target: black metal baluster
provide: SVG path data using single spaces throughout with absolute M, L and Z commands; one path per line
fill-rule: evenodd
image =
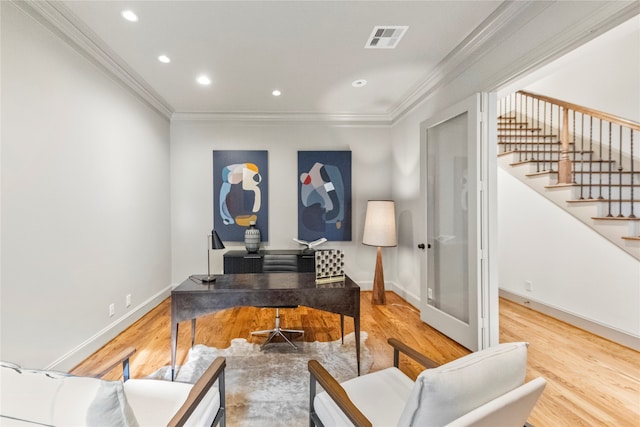
M 602 154 L 602 147 L 604 142 L 602 136 L 603 136 L 602 131 L 603 120 L 600 117 L 599 122 L 599 159 L 598 157 L 599 163 L 599 180 L 602 185 L 604 173 L 603 169 L 604 161 Z M 603 188 L 601 184 L 598 188 L 599 188 L 599 195 L 598 199 L 603 200 L 604 198 L 602 194 Z
M 511 146 L 511 134 L 509 129 L 507 125 L 503 131 L 505 135 L 507 144 L 505 144 L 505 148 L 507 151 L 511 151 L 512 147 Z M 509 119 L 508 122 L 510 122 L 510 115 L 512 110 L 511 107 L 511 100 L 514 95 L 515 94 L 510 94 L 508 98 L 507 99 L 507 109 L 509 116 L 508 115 Z
M 634 133 L 634 130 L 630 128 L 630 155 L 631 159 L 630 166 L 630 182 L 631 186 L 630 193 L 630 198 L 631 208 L 629 218 L 637 218 L 634 214 L 634 158 L 633 154 L 634 148 L 634 141 L 633 137 Z
M 583 192 L 584 186 L 583 178 L 584 166 L 584 113 L 581 113 L 581 143 L 580 152 L 581 156 L 580 163 L 580 177 L 581 177 L 579 185 L 580 185 L 580 195 L 579 199 L 584 200 Z M 574 157 L 577 152 L 577 147 L 574 146 Z M 576 182 L 575 177 L 573 182 Z
M 537 157 L 536 162 L 536 172 L 540 172 L 540 146 L 538 146 L 538 152 L 536 156 Z M 544 122 L 540 125 L 540 99 L 538 99 L 538 127 L 542 126 L 542 128 L 545 128 Z M 542 119 L 544 120 L 544 116 L 546 109 L 544 102 L 542 105 Z M 542 148 L 544 153 L 544 145 Z M 544 133 L 544 131 L 541 132 Z
M 537 124 L 536 122 L 536 127 L 540 127 L 540 100 L 536 98 L 537 104 L 537 109 L 536 118 Z M 539 146 L 538 144 L 538 146 L 536 158 L 536 171 L 540 173 L 539 153 L 540 153 Z
M 517 128 L 522 125 L 517 124 L 522 121 L 522 95 L 521 93 L 517 93 L 516 99 L 517 111 L 515 122 L 513 126 L 514 130 L 519 129 Z M 522 147 L 521 145 L 522 139 L 519 139 L 518 142 L 517 148 L 519 157 L 519 161 L 522 162 Z M 526 142 L 526 137 L 525 140 Z
M 553 148 L 552 144 L 547 144 L 547 135 L 545 132 L 543 139 L 544 146 L 549 145 L 549 171 L 553 173 Z M 550 104 L 550 125 L 549 134 L 553 134 L 553 104 Z M 546 156 L 545 159 L 546 161 Z
M 524 109 L 524 114 L 527 119 L 527 125 L 529 125 L 529 103 L 531 103 L 531 107 L 533 110 L 533 100 L 534 99 L 529 96 L 527 96 L 527 101 L 524 105 L 525 111 Z M 525 145 L 525 150 L 526 160 L 528 161 L 532 159 L 533 157 L 533 140 L 531 140 L 531 144 L 529 144 Z M 531 126 L 534 127 L 533 124 L 533 119 L 531 122 Z M 531 151 L 528 150 L 531 149 Z
M 618 217 L 621 218 L 625 216 L 622 214 L 623 194 L 623 182 L 622 178 L 623 164 L 623 154 L 622 147 L 623 137 L 622 139 L 623 130 L 622 125 L 619 125 L 619 167 L 618 165 L 619 178 L 618 176 L 619 182 L 618 184 L 619 188 L 619 213 Z
M 612 169 L 612 124 L 613 123 L 609 122 L 609 143 L 608 176 L 608 212 L 607 217 L 613 217 L 611 210 L 612 206 L 612 189 L 611 185 Z
M 499 99 L 497 108 L 498 112 L 498 117 L 502 122 L 504 121 L 503 104 L 503 99 Z M 500 131 L 498 131 L 498 142 L 497 140 L 499 152 L 503 152 L 502 147 L 500 143 L 502 139 L 502 137 Z
M 544 102 L 543 119 L 543 129 L 542 134 L 544 135 L 546 134 L 547 124 L 547 105 L 550 104 L 546 101 Z M 546 171 L 546 146 L 547 145 L 543 144 L 543 149 L 542 162 L 543 160 L 542 169 L 544 171 Z
M 593 199 L 592 194 L 592 187 L 593 181 L 592 183 L 593 151 L 593 146 L 592 148 L 593 142 L 593 116 L 589 115 L 589 154 L 590 158 L 589 163 L 589 192 L 588 199 Z M 599 184 L 602 184 L 601 180 Z M 585 176 L 581 175 L 583 177 Z

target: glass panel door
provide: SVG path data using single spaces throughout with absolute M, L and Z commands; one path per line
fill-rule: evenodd
M 481 108 L 487 104 L 487 96 L 478 94 L 440 113 L 422 124 L 421 131 L 422 193 L 427 244 L 419 246 L 425 248 L 425 262 L 421 263 L 421 319 L 469 349 L 475 351 L 497 342 L 497 283 L 490 283 L 489 242 L 494 231 L 489 232 L 489 206 L 486 188 L 489 177 L 487 165 L 491 163 L 487 156 L 493 151 L 487 148 L 488 133 L 483 124 L 487 122 L 487 112 Z
M 430 275 L 427 304 L 449 315 L 468 326 L 471 313 L 469 313 L 469 255 L 468 202 L 467 180 L 468 170 L 467 131 L 467 112 L 427 130 L 428 185 L 430 189 L 427 202 L 429 220 L 427 224 L 430 247 L 428 262 Z

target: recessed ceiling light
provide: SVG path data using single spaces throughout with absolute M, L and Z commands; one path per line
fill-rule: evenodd
M 277 97 L 281 95 L 281 91 L 279 90 L 273 90 L 272 93 L 273 96 Z
M 204 85 L 210 85 L 211 83 L 211 81 L 209 77 L 205 75 L 200 75 L 196 80 L 199 84 Z
M 165 55 L 160 55 L 158 58 L 159 61 L 163 63 L 170 63 L 171 61 L 169 57 Z
M 125 10 L 121 12 L 122 17 L 128 21 L 132 22 L 136 22 L 138 21 L 138 17 L 133 11 L 129 10 Z
M 367 84 L 367 80 L 361 79 L 359 79 L 352 82 L 352 86 L 357 88 L 365 86 Z

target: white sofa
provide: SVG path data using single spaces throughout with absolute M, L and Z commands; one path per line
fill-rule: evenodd
M 216 359 L 196 384 L 192 384 L 146 379 L 128 379 L 128 356 L 123 360 L 125 369 L 125 381 L 110 381 L 89 377 L 78 377 L 56 372 L 28 369 L 6 362 L 0 362 L 0 426 L 31 426 L 38 425 L 67 427 L 84 426 L 114 427 L 153 426 L 212 426 L 218 424 L 225 427 L 224 371 L 226 364 L 224 357 Z M 115 367 L 120 361 L 109 366 Z M 213 387 L 217 380 L 218 387 Z
M 398 341 L 390 338 L 389 342 L 394 348 L 394 367 L 357 377 L 339 385 L 317 361 L 310 361 L 311 391 L 310 425 L 333 427 L 348 426 L 382 426 L 459 427 L 463 426 L 522 427 L 545 387 L 546 381 L 541 377 L 524 384 L 527 358 L 527 344 L 522 342 L 502 344 L 474 353 L 438 367 L 434 362 Z M 399 352 L 406 353 L 428 368 L 419 375 L 415 382 L 398 369 Z M 316 395 L 316 381 L 325 391 Z

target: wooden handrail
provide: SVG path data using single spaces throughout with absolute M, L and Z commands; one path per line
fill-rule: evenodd
M 575 104 L 554 98 L 525 91 L 517 91 L 521 94 L 536 99 L 554 104 L 564 108 L 585 114 L 603 120 L 630 128 L 635 130 L 640 131 L 640 123 L 594 109 L 585 107 Z

